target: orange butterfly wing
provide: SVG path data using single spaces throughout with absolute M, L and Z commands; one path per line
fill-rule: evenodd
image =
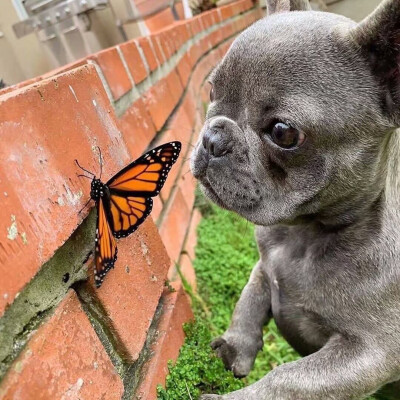
M 127 236 L 134 232 L 138 227 L 145 220 L 152 210 L 153 202 L 151 198 L 130 196 L 121 196 L 115 193 L 111 193 L 110 198 L 110 212 L 112 223 L 111 222 L 113 235 L 118 238 Z
M 95 270 L 94 275 L 96 287 L 100 287 L 103 281 L 105 276 L 110 269 L 114 267 L 115 262 L 117 258 L 117 248 L 116 241 L 111 230 L 102 198 L 99 198 L 97 205 L 97 226 L 96 230 L 95 263 Z
M 151 212 L 153 204 L 151 197 L 158 195 L 165 182 L 168 174 L 172 166 L 176 161 L 179 155 L 181 148 L 181 142 L 171 142 L 162 145 L 148 152 L 122 170 L 106 183 L 110 194 L 107 206 L 108 215 L 110 216 L 113 235 L 118 238 L 127 236 L 136 230 Z
M 148 197 L 153 197 L 158 195 L 165 182 L 168 174 L 172 166 L 176 161 L 179 155 L 181 148 L 181 142 L 171 142 L 162 145 L 148 152 L 122 170 L 106 183 L 111 193 L 118 191 L 121 196 L 128 192 L 133 196 Z

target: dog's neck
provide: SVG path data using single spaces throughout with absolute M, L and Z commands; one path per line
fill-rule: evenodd
M 330 204 L 322 209 L 318 214 L 302 215 L 295 220 L 293 224 L 314 224 L 328 231 L 338 231 L 356 226 L 360 224 L 365 225 L 381 223 L 399 224 L 400 227 L 400 130 L 395 130 L 387 135 L 383 143 L 373 178 L 367 191 L 355 188 L 353 193 L 348 194 L 348 199 L 343 199 L 337 204 Z

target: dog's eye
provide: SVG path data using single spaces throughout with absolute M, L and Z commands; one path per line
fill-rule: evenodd
M 210 92 L 210 99 L 211 103 L 213 100 L 214 102 L 215 96 L 214 88 L 212 84 L 209 85 L 211 85 Z
M 274 124 L 270 133 L 271 140 L 277 145 L 282 148 L 286 149 L 290 149 L 301 146 L 304 142 L 306 138 L 305 134 L 301 131 L 282 122 L 278 122 Z

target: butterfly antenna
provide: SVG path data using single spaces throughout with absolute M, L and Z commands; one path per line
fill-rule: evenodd
M 75 159 L 75 162 L 79 168 L 88 173 L 94 177 L 96 175 L 94 174 L 81 166 L 78 161 L 79 160 Z
M 77 174 L 77 177 L 84 177 L 91 180 L 92 179 L 94 178 L 90 177 L 89 177 L 83 174 Z
M 99 146 L 97 146 L 99 152 L 100 162 L 100 178 L 99 178 L 101 181 L 102 173 L 102 168 L 103 164 L 102 159 L 102 155 L 101 150 Z
M 89 198 L 89 199 L 85 204 L 83 207 L 78 213 L 79 214 L 85 209 L 91 200 L 91 198 Z

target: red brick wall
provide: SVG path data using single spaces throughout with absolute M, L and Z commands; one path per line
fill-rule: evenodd
M 223 56 L 236 34 L 262 16 L 250 0 L 241 0 L 229 5 L 174 24 L 145 38 L 140 38 L 100 52 L 56 71 L 0 91 L 0 378 L 0 399 L 122 399 L 156 399 L 155 386 L 164 382 L 168 359 L 176 358 L 183 340 L 182 323 L 192 318 L 189 302 L 178 280 L 174 283 L 175 293 L 164 286 L 166 278 L 176 279 L 175 263 L 179 263 L 190 282 L 196 284 L 192 266 L 196 239 L 195 230 L 200 217 L 193 209 L 195 182 L 190 174 L 187 160 L 200 128 L 207 99 L 204 83 L 208 74 Z M 173 168 L 159 197 L 155 199 L 152 215 L 133 235 L 118 242 L 119 250 L 115 269 L 110 271 L 100 289 L 94 289 L 92 271 L 95 223 L 95 213 L 89 207 L 78 213 L 89 197 L 90 181 L 77 177 L 76 159 L 93 171 L 99 172 L 97 146 L 101 147 L 104 160 L 103 177 L 105 181 L 152 145 L 178 139 L 183 145 L 181 157 Z

